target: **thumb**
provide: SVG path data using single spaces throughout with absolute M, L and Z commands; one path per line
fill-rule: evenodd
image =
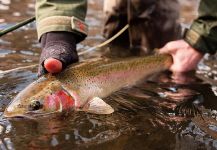
M 180 46 L 181 43 L 182 45 L 182 40 L 176 40 L 178 41 L 173 41 L 169 42 L 163 47 L 159 50 L 159 53 L 164 54 L 162 53 L 167 53 L 171 54 L 175 52 Z

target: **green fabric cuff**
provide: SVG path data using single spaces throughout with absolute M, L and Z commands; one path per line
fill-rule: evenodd
M 196 23 L 192 24 L 191 28 L 186 32 L 184 36 L 184 40 L 190 44 L 193 48 L 200 52 L 204 54 L 206 53 L 215 54 L 215 53 L 217 49 L 217 42 L 216 38 L 214 38 L 206 32 L 205 31 L 204 27 L 203 27 L 199 24 Z
M 38 37 L 39 41 L 41 37 L 44 33 L 55 31 L 63 31 L 75 33 L 76 37 L 76 41 L 77 43 L 81 41 L 86 37 L 88 32 L 88 28 L 87 24 L 86 24 L 81 20 L 75 17 L 61 16 L 50 16 L 52 17 L 47 17 L 38 21 L 37 24 L 37 29 Z

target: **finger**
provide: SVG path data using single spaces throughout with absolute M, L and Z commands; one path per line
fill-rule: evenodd
M 178 40 L 176 41 L 169 42 L 162 48 L 161 48 L 159 52 L 162 53 L 167 53 L 172 54 L 173 53 L 178 49 L 182 47 L 183 47 L 183 43 L 184 45 L 183 40 Z
M 56 59 L 52 58 L 49 58 L 45 60 L 44 63 L 44 68 L 50 73 L 57 73 L 61 72 L 62 68 L 63 68 L 62 63 L 62 62 Z

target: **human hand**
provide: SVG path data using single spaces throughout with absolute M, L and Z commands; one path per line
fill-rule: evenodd
M 42 50 L 40 58 L 38 72 L 38 76 L 44 75 L 46 73 L 58 73 L 60 72 L 69 65 L 73 63 L 78 61 L 78 56 L 76 50 L 76 46 L 75 39 L 72 33 L 64 32 L 51 32 L 44 34 L 41 39 L 42 49 Z
M 162 48 L 159 51 L 160 54 L 166 53 L 171 55 L 173 59 L 173 63 L 170 68 L 170 69 L 173 73 L 176 72 L 176 73 L 179 72 L 179 73 L 183 72 L 187 72 L 196 69 L 197 65 L 202 58 L 203 58 L 203 54 L 199 52 L 193 48 L 186 42 L 183 40 L 176 40 L 178 41 L 173 41 L 168 43 Z

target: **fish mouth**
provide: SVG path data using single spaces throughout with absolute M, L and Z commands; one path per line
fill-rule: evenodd
M 24 114 L 17 114 L 13 113 L 13 114 L 11 113 L 5 112 L 4 111 L 3 118 L 9 119 L 13 119 L 17 120 L 22 119 L 26 119 L 35 120 L 40 117 L 47 117 L 61 112 L 57 111 L 54 111 L 54 112 L 45 113 L 43 112 L 27 112 Z
M 18 120 L 26 119 L 35 120 L 39 117 L 45 117 L 50 115 L 54 113 L 38 113 L 32 114 L 34 113 L 29 114 L 27 113 L 25 114 L 17 114 L 13 115 L 3 114 L 3 118 L 9 119 L 9 120 L 13 119 Z
M 10 119 L 20 120 L 21 119 L 26 119 L 35 120 L 35 118 L 29 115 L 17 114 L 16 115 L 4 113 L 3 116 L 3 118 Z
M 9 119 L 14 118 L 22 119 L 20 118 L 32 119 L 37 118 L 35 117 L 39 116 L 43 114 L 39 112 L 24 112 L 26 113 L 18 112 L 10 112 L 6 110 L 8 109 L 6 109 L 3 114 L 3 118 L 11 118 Z
M 15 112 L 17 111 L 13 112 L 11 112 L 6 109 L 3 114 L 2 116 L 3 118 L 12 119 L 31 119 L 31 120 L 36 118 L 37 116 L 41 114 L 42 113 L 36 112 L 38 113 L 34 112 L 36 113 L 30 112 L 25 112 L 25 113 L 22 111 Z

